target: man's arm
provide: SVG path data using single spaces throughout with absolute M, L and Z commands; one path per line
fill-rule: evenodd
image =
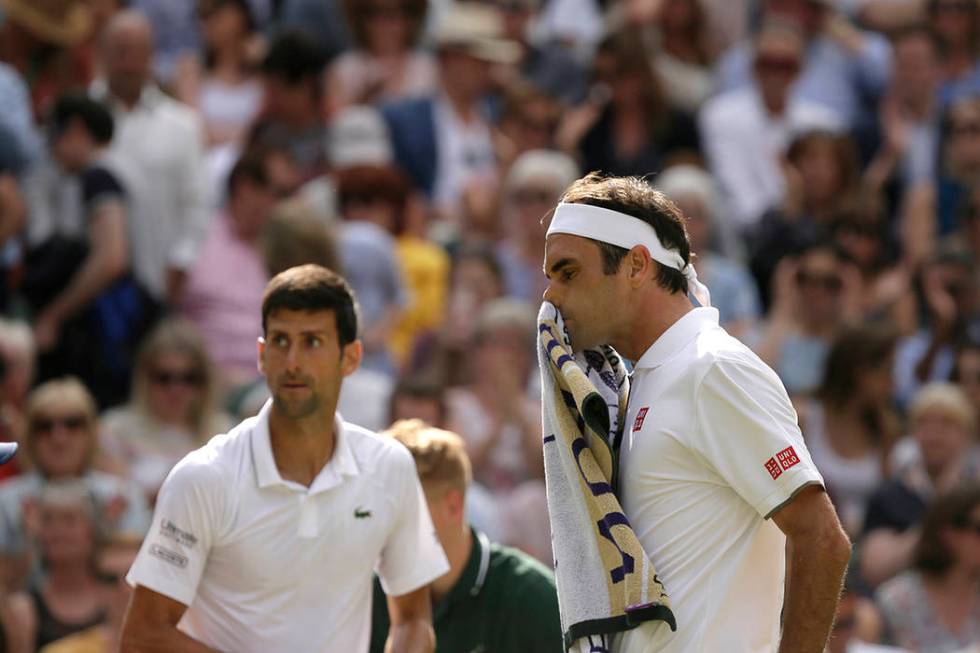
M 778 510 L 771 518 L 788 538 L 788 579 L 783 614 L 783 625 L 779 653 L 822 653 L 825 648 L 841 590 L 843 577 L 851 552 L 850 542 L 841 527 L 835 511 L 825 491 L 817 485 L 806 487 L 789 502 Z
M 431 608 L 429 587 L 426 585 L 410 593 L 394 597 L 389 596 L 387 601 L 391 626 L 385 648 L 385 653 L 433 653 L 435 649 L 435 636 L 432 624 Z
M 177 625 L 188 606 L 138 584 L 133 593 L 122 626 L 120 649 L 121 653 L 214 653 L 215 649 L 210 648 L 186 635 L 177 629 Z

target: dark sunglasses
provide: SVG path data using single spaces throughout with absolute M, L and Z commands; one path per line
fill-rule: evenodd
M 75 432 L 85 429 L 88 425 L 89 419 L 84 415 L 80 414 L 56 417 L 42 417 L 36 418 L 31 422 L 30 427 L 31 432 L 38 435 L 46 435 L 51 433 L 60 426 L 63 430 Z
M 952 135 L 960 136 L 965 135 L 975 136 L 980 134 L 980 123 L 974 122 L 969 122 L 965 123 L 952 125 L 951 131 Z
M 830 292 L 837 292 L 841 290 L 842 286 L 842 280 L 837 275 L 817 274 L 808 273 L 804 270 L 799 270 L 796 274 L 796 283 L 800 286 L 819 286 Z
M 762 56 L 756 60 L 755 65 L 758 71 L 776 73 L 786 75 L 794 75 L 798 73 L 800 69 L 800 62 L 796 59 L 781 57 Z
M 375 18 L 406 18 L 414 16 L 414 12 L 410 6 L 403 4 L 386 5 L 382 4 L 374 5 L 368 4 L 358 9 L 358 13 L 363 17 L 368 19 Z
M 152 383 L 159 385 L 166 386 L 182 385 L 192 387 L 199 387 L 203 382 L 203 378 L 201 374 L 192 371 L 184 372 L 157 371 L 150 373 L 149 377 Z
M 967 522 L 957 526 L 957 530 L 966 531 L 976 535 L 980 535 L 980 522 L 967 521 Z

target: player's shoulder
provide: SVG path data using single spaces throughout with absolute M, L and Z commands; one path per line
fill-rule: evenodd
M 781 384 L 777 375 L 754 351 L 720 327 L 710 328 L 700 333 L 695 344 L 696 350 L 691 369 L 699 384 L 722 378 L 737 378 L 744 382 L 755 382 L 767 385 Z
M 249 445 L 253 428 L 257 418 L 253 417 L 245 420 L 225 433 L 215 435 L 204 445 L 186 455 L 173 468 L 167 478 L 167 484 L 208 486 L 209 487 L 228 487 L 227 480 L 242 470 L 250 455 Z
M 359 467 L 365 472 L 382 472 L 403 469 L 414 469 L 414 461 L 408 450 L 394 438 L 383 435 L 354 423 L 343 421 L 343 436 L 348 438 L 349 445 Z

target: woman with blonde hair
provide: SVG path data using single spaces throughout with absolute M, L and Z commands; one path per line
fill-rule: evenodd
M 217 380 L 211 365 L 202 336 L 188 323 L 178 320 L 164 320 L 152 331 L 143 343 L 138 355 L 129 404 L 106 412 L 103 420 L 102 443 L 107 453 L 107 466 L 136 483 L 151 500 L 174 464 L 215 434 L 223 432 L 230 426 L 230 418 L 215 407 L 218 392 Z
M 0 560 L 0 583 L 7 582 L 9 587 L 23 580 L 30 568 L 27 543 L 30 532 L 30 520 L 25 518 L 25 508 L 35 503 L 46 485 L 54 481 L 77 480 L 83 482 L 102 510 L 109 532 L 143 535 L 149 526 L 150 514 L 144 497 L 137 487 L 117 476 L 94 470 L 92 466 L 98 451 L 98 422 L 96 404 L 91 394 L 77 378 L 67 377 L 46 382 L 33 391 L 28 400 L 24 446 L 18 452 L 19 463 L 33 466 L 31 470 L 0 484 Z

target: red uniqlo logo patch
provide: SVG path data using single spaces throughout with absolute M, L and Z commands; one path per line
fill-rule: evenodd
M 766 469 L 770 474 L 774 480 L 778 478 L 782 473 L 779 465 L 774 458 L 771 457 L 766 461 L 765 466 Z
M 780 452 L 775 456 L 782 470 L 787 470 L 799 463 L 800 461 L 792 446 L 790 446 Z
M 649 410 L 649 407 L 642 407 L 638 412 L 635 419 L 632 429 L 633 432 L 637 431 L 641 429 L 645 418 Z

